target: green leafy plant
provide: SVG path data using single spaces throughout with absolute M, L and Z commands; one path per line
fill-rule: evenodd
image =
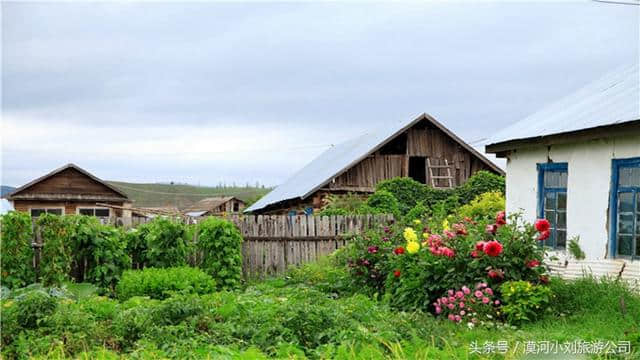
M 199 269 L 183 266 L 185 267 L 161 268 L 146 268 L 142 270 L 128 270 L 124 272 L 116 288 L 116 294 L 119 299 L 128 299 L 135 296 L 148 296 L 154 299 L 163 299 L 168 297 L 173 293 L 192 293 L 203 294 L 211 292 L 215 289 L 215 282 L 213 278 Z
M 363 196 L 351 193 L 344 195 L 329 194 L 326 199 L 326 204 L 321 211 L 316 214 L 318 216 L 324 216 L 343 215 L 356 214 L 360 213 L 360 210 L 365 203 Z
M 399 205 L 398 201 L 393 194 L 385 190 L 378 190 L 368 198 L 366 203 L 367 207 L 372 210 L 368 213 L 375 214 L 392 214 L 397 216 L 400 214 Z
M 233 288 L 240 285 L 242 278 L 242 237 L 236 226 L 231 222 L 214 217 L 210 217 L 198 224 L 197 231 L 197 248 L 202 254 L 202 259 L 199 265 L 203 270 L 214 277 L 217 283 L 220 288 Z
M 37 223 L 40 230 L 43 243 L 41 254 L 40 267 L 41 280 L 44 285 L 59 285 L 69 279 L 69 275 L 72 267 L 72 249 L 69 240 L 71 233 L 71 229 L 68 222 L 65 217 L 48 214 L 44 214 L 38 218 Z
M 458 197 L 461 204 L 466 204 L 470 202 L 479 195 L 489 192 L 499 192 L 503 194 L 505 193 L 505 177 L 500 175 L 495 174 L 488 171 L 481 170 L 475 173 L 463 184 L 455 189 L 455 193 Z
M 541 285 L 534 285 L 527 281 L 511 281 L 503 283 L 500 287 L 500 291 L 503 300 L 502 313 L 508 322 L 514 324 L 519 324 L 523 322 L 531 322 L 539 318 L 542 313 L 548 309 L 548 306 L 552 299 L 552 292 L 549 287 Z
M 489 220 L 494 217 L 494 214 L 505 210 L 505 199 L 503 194 L 499 192 L 487 192 L 475 197 L 471 202 L 460 207 L 457 212 L 458 216 L 464 218 L 468 218 L 478 220 L 482 219 Z
M 576 260 L 581 260 L 585 259 L 586 255 L 579 245 L 579 236 L 575 236 L 571 238 L 570 238 L 568 242 L 567 248 L 570 255 L 571 254 Z
M 184 265 L 186 264 L 188 234 L 186 225 L 180 222 L 171 220 L 164 218 L 155 218 L 152 222 L 148 223 L 149 227 L 145 237 L 147 248 L 145 252 L 146 256 L 146 266 L 155 267 L 170 267 Z
M 2 284 L 11 288 L 15 288 L 24 286 L 34 281 L 35 275 L 32 263 L 33 259 L 33 251 L 31 244 L 33 238 L 31 217 L 25 213 L 12 211 L 0 217 L 1 240 L 0 241 L 0 252 L 2 255 L 2 269 L 1 274 Z
M 413 224 L 417 220 L 421 220 L 427 218 L 431 211 L 420 201 L 405 215 L 403 219 L 403 223 L 409 225 Z

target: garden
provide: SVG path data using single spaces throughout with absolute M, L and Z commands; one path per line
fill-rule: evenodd
M 517 359 L 530 356 L 628 359 L 640 358 L 640 293 L 629 284 L 614 278 L 563 280 L 550 274 L 544 262 L 549 256 L 542 242 L 548 235 L 549 224 L 544 219 L 528 225 L 516 214 L 504 215 L 504 179 L 482 172 L 456 190 L 433 190 L 409 179 L 394 179 L 379 184 L 377 192 L 365 200 L 353 195 L 333 199 L 322 212 L 326 214 L 393 213 L 395 220 L 362 234 L 352 235 L 347 246 L 318 261 L 290 269 L 285 274 L 265 279 L 247 279 L 242 277 L 242 237 L 232 223 L 213 217 L 193 226 L 162 218 L 128 231 L 103 225 L 89 217 L 44 215 L 37 220 L 43 242 L 39 269 L 34 270 L 31 217 L 13 212 L 2 217 L 2 291 L 0 295 L 2 358 L 155 359 L 173 358 L 258 359 Z

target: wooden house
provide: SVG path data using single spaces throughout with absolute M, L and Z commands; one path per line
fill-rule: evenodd
M 69 214 L 77 214 L 101 217 L 131 217 L 130 211 L 124 209 L 132 204 L 125 193 L 100 179 L 74 164 L 68 164 L 18 188 L 6 196 L 16 211 L 28 212 L 32 216 L 38 216 L 43 213 L 48 213 L 60 215 Z M 112 208 L 96 204 L 107 204 L 119 207 L 120 208 Z
M 324 198 L 329 194 L 354 193 L 372 193 L 379 181 L 399 177 L 410 177 L 421 183 L 438 188 L 451 188 L 463 183 L 478 170 L 485 170 L 498 174 L 504 174 L 503 170 L 461 139 L 428 114 L 423 114 L 408 122 L 387 126 L 334 146 L 327 150 L 279 186 L 246 210 L 247 212 L 271 214 L 275 213 L 302 212 L 309 214 L 323 205 Z
M 224 197 L 212 197 L 203 199 L 197 202 L 183 211 L 188 216 L 195 217 L 215 215 L 219 215 L 225 213 L 229 214 L 232 213 L 237 213 L 243 211 L 246 205 L 244 201 L 232 196 L 226 196 Z

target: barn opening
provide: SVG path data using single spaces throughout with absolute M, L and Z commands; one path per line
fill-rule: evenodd
M 409 177 L 420 183 L 425 184 L 427 179 L 426 176 L 426 157 L 418 156 L 410 156 L 409 159 Z
M 407 135 L 408 134 L 404 133 L 399 135 L 394 139 L 385 145 L 380 149 L 380 155 L 405 155 L 407 152 Z

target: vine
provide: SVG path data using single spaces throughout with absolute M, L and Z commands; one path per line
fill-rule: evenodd
M 242 279 L 242 237 L 239 231 L 234 224 L 228 221 L 212 217 L 210 217 L 198 225 L 198 239 L 197 246 L 198 250 L 203 252 L 203 258 L 199 266 L 208 273 L 214 277 L 218 286 L 222 288 L 233 288 L 238 286 Z
M 40 268 L 41 280 L 44 286 L 59 285 L 69 279 L 69 275 L 72 265 L 71 247 L 69 245 L 70 232 L 69 223 L 64 216 L 45 214 L 38 218 L 37 224 L 40 229 L 43 245 L 40 259 Z
M 0 252 L 2 255 L 2 269 L 1 274 L 2 284 L 11 288 L 22 287 L 34 281 L 35 273 L 32 264 L 33 254 L 33 250 L 31 246 L 33 235 L 31 217 L 24 213 L 12 211 L 0 217 L 0 229 L 1 234 L 0 243 Z

